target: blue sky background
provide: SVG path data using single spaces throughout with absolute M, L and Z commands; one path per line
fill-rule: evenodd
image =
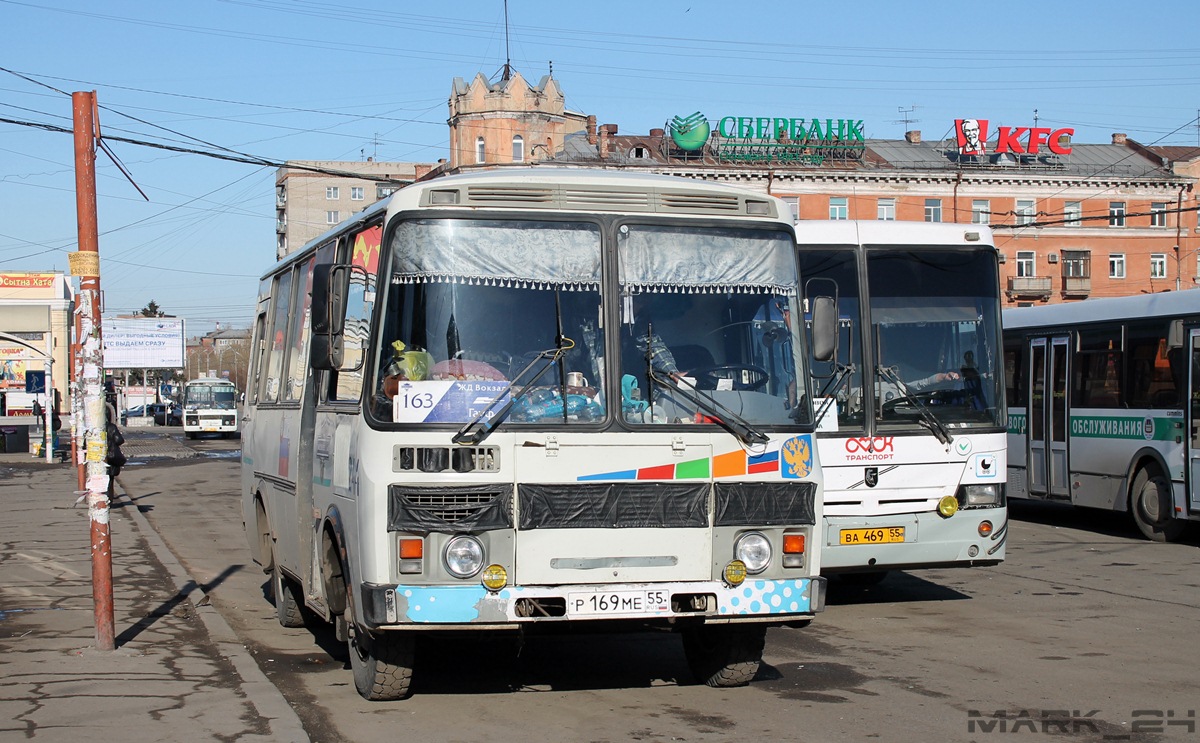
M 1194 0 L 1139 6 L 1107 1 L 1058 4 L 1020 0 L 1004 3 L 720 3 L 695 0 L 589 3 L 509 0 L 510 46 L 513 66 L 534 84 L 552 67 L 571 108 L 640 134 L 681 114 L 863 119 L 867 137 L 901 138 L 905 115 L 927 140 L 950 136 L 955 117 L 984 118 L 999 126 L 1038 125 L 1075 128 L 1077 142 L 1106 142 L 1117 131 L 1145 144 L 1200 145 L 1200 46 L 1194 42 L 1200 7 Z M 105 0 L 0 0 L 0 27 L 7 30 L 0 54 L 0 71 L 0 118 L 71 127 L 70 91 L 97 90 L 104 133 L 210 151 L 231 150 L 268 159 L 433 161 L 448 156 L 447 103 L 453 78 L 496 77 L 505 60 L 503 0 L 420 3 L 374 0 Z M 153 299 L 166 311 L 188 319 L 189 335 L 222 325 L 249 326 L 258 276 L 274 261 L 274 169 L 114 142 L 111 146 L 150 200 L 145 202 L 103 153 L 98 159 L 98 211 L 106 313 L 133 312 Z M 72 137 L 21 124 L 0 123 L 0 271 L 65 269 L 76 239 Z

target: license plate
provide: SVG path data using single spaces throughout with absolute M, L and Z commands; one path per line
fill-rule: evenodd
M 669 592 L 665 590 L 628 590 L 608 592 L 573 592 L 568 594 L 567 611 L 570 616 L 609 616 L 633 614 L 660 613 L 668 612 L 670 608 Z
M 841 529 L 839 544 L 844 545 L 877 544 L 900 543 L 905 542 L 905 527 L 883 527 L 881 528 L 851 529 Z

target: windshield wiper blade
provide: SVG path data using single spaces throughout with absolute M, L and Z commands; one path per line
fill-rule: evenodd
M 452 442 L 459 445 L 476 445 L 482 442 L 508 415 L 516 403 L 525 396 L 528 392 L 562 355 L 566 349 L 559 347 L 540 351 L 534 359 L 514 377 L 512 381 L 479 413 L 452 437 Z M 542 366 L 517 392 L 512 394 L 509 400 L 489 418 L 488 415 L 540 361 Z
M 814 419 L 818 425 L 830 408 L 834 406 L 836 395 L 849 380 L 855 370 L 855 365 L 852 363 L 844 365 L 839 365 L 833 378 L 828 381 L 819 394 L 823 401 L 820 408 L 816 412 Z
M 769 437 L 756 429 L 742 417 L 701 392 L 687 381 L 678 379 L 679 384 L 672 384 L 658 375 L 652 368 L 648 375 L 651 382 L 667 390 L 678 394 L 715 418 L 715 422 L 747 445 L 764 445 L 769 443 Z
M 953 440 L 953 436 L 945 426 L 928 408 L 918 397 L 912 394 L 896 372 L 889 367 L 877 366 L 876 369 L 878 374 L 894 384 L 901 390 L 905 400 L 911 401 L 921 414 L 923 419 L 919 423 L 932 432 L 937 439 L 945 445 L 949 445 Z

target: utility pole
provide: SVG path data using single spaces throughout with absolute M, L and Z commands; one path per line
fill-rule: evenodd
M 78 235 L 78 251 L 70 256 L 71 272 L 80 278 L 78 318 L 81 374 L 77 386 L 81 396 L 73 402 L 82 408 L 84 486 L 90 522 L 94 615 L 97 647 L 101 650 L 115 649 L 111 540 L 109 521 L 110 477 L 106 461 L 107 447 L 100 308 L 100 282 L 95 167 L 98 124 L 96 117 L 96 95 L 92 92 L 72 92 Z

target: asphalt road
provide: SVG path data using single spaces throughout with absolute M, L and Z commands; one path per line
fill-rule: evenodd
M 1148 543 L 1120 517 L 1042 504 L 1015 503 L 1006 562 L 998 567 L 897 573 L 869 590 L 833 581 L 828 609 L 807 629 L 771 629 L 761 672 L 748 688 L 713 689 L 691 682 L 678 638 L 670 634 L 559 636 L 461 642 L 429 641 L 420 650 L 413 698 L 397 703 L 367 703 L 354 690 L 344 651 L 329 629 L 280 628 L 266 594 L 267 580 L 248 558 L 238 498 L 238 440 L 187 441 L 203 455 L 197 459 L 130 466 L 121 476 L 134 500 L 302 718 L 313 740 L 560 741 L 834 741 L 871 739 L 901 741 L 1068 740 L 1200 740 L 1200 687 L 1196 682 L 1200 659 L 1200 540 L 1167 545 Z

